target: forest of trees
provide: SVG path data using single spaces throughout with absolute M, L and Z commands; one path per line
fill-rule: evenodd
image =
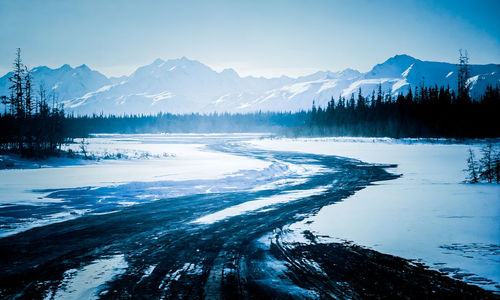
M 49 100 L 46 92 L 43 87 L 39 87 L 38 91 L 38 95 L 34 96 L 34 88 L 32 85 L 32 78 L 30 70 L 22 63 L 20 49 L 17 49 L 16 57 L 14 61 L 13 73 L 9 79 L 11 83 L 9 96 L 1 96 L 3 105 L 4 103 L 5 110 L 0 119 L 0 126 L 1 130 L 0 141 L 0 150 L 4 152 L 15 152 L 27 157 L 43 157 L 53 155 L 60 151 L 61 145 L 68 141 L 68 134 L 64 132 L 65 115 L 63 109 L 59 107 L 56 102 L 55 95 L 52 95 L 52 105 L 47 104 Z
M 76 116 L 70 115 L 66 116 L 65 123 L 66 130 L 74 136 L 79 137 L 87 135 L 89 133 L 216 133 L 227 132 L 231 133 L 252 132 L 269 132 L 283 134 L 290 130 L 295 131 L 306 126 L 309 122 L 310 116 L 310 112 L 287 113 L 273 112 L 258 112 L 242 114 L 219 113 L 203 114 L 196 113 L 188 114 L 181 114 L 161 113 L 154 115 L 124 115 L 120 116 L 108 115 Z
M 315 135 L 391 137 L 397 138 L 410 137 L 440 137 L 473 138 L 500 137 L 500 91 L 498 87 L 487 87 L 485 94 L 480 99 L 474 100 L 469 97 L 467 93 L 456 93 L 448 87 L 425 87 L 410 89 L 406 95 L 400 94 L 395 98 L 388 94 L 383 93 L 380 86 L 377 93 L 373 92 L 370 97 L 364 97 L 360 89 L 355 97 L 353 93 L 348 101 L 342 96 L 336 103 L 333 98 L 325 109 L 313 107 L 311 111 L 310 134 Z
M 352 94 L 348 100 L 343 97 L 339 97 L 338 101 L 331 100 L 326 108 L 317 108 L 313 105 L 311 112 L 311 134 L 317 135 L 392 137 L 396 138 L 409 137 L 444 137 L 469 138 L 500 137 L 500 91 L 498 85 L 494 87 L 488 86 L 480 99 L 471 99 L 469 81 L 469 59 L 467 53 L 460 51 L 458 70 L 457 94 L 448 87 L 440 86 L 429 87 L 423 85 L 414 89 L 410 88 L 406 95 L 400 94 L 395 98 L 389 93 L 384 93 L 380 84 L 377 92 L 373 91 L 369 97 L 363 96 L 361 88 L 356 95 Z
M 336 102 L 333 97 L 326 107 L 315 107 L 314 102 L 311 110 L 298 112 L 261 112 L 242 114 L 217 113 L 207 114 L 189 114 L 179 115 L 167 113 L 160 113 L 156 115 L 124 115 L 120 116 L 106 115 L 78 116 L 64 114 L 64 109 L 57 104 L 55 95 L 48 96 L 43 87 L 33 87 L 31 71 L 21 62 L 20 50 L 18 48 L 10 81 L 10 95 L 1 97 L 6 109 L 0 117 L 0 151 L 19 153 L 24 156 L 41 157 L 58 154 L 62 145 L 70 141 L 75 137 L 84 137 L 91 133 L 166 133 L 197 132 L 201 133 L 222 132 L 269 132 L 289 136 L 360 136 L 401 138 L 406 137 L 439 137 L 472 138 L 500 137 L 499 115 L 500 109 L 500 87 L 488 87 L 480 99 L 471 99 L 467 79 L 469 78 L 468 57 L 461 53 L 458 68 L 458 88 L 456 93 L 448 87 L 426 86 L 410 88 L 406 95 L 401 94 L 396 97 L 382 91 L 381 85 L 368 96 L 364 96 L 361 90 L 347 98 L 340 96 Z
M 70 116 L 65 119 L 66 128 L 74 135 L 83 136 L 89 133 L 117 133 L 200 132 L 204 133 L 215 132 L 270 132 L 290 136 L 358 136 L 403 138 L 408 137 L 419 137 L 488 138 L 500 136 L 500 89 L 489 86 L 481 99 L 474 100 L 469 97 L 467 91 L 457 94 L 448 87 L 425 87 L 410 89 L 406 95 L 399 95 L 395 98 L 389 93 L 384 93 L 379 85 L 378 92 L 373 92 L 370 97 L 364 97 L 359 89 L 357 96 L 352 94 L 348 101 L 342 96 L 335 102 L 333 97 L 326 108 L 312 106 L 312 110 L 294 113 L 264 112 L 241 114 L 218 113 L 206 114 L 189 114 L 181 115 L 162 113 L 155 115 L 110 116 L 98 115 L 79 117 Z

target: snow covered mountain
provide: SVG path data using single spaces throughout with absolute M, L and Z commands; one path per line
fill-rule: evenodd
M 125 113 L 146 114 L 161 112 L 183 113 L 200 112 L 214 112 L 289 111 L 296 111 L 310 108 L 314 99 L 316 104 L 324 107 L 333 96 L 336 100 L 340 95 L 347 97 L 361 89 L 363 95 L 370 95 L 381 83 L 383 91 L 394 94 L 405 93 L 409 87 L 443 85 L 456 90 L 458 65 L 447 63 L 422 61 L 406 55 L 396 55 L 365 73 L 350 69 L 338 72 L 320 71 L 310 75 L 296 78 L 285 77 L 271 78 L 240 77 L 234 70 L 228 69 L 218 72 L 197 61 L 183 58 L 164 61 L 158 58 L 151 64 L 138 68 L 132 75 L 109 79 L 97 71 L 93 71 L 84 65 L 75 68 L 65 65 L 58 69 L 39 67 L 32 70 L 36 83 L 43 83 L 50 90 L 55 91 L 67 110 L 80 114 L 100 113 L 119 114 Z M 495 64 L 487 65 L 471 65 L 470 83 L 473 96 L 482 94 L 487 85 L 500 85 L 500 65 Z M 0 95 L 8 95 L 8 78 L 10 74 L 0 78 Z
M 41 85 L 44 87 L 49 95 L 52 93 L 61 101 L 68 99 L 74 99 L 96 90 L 109 83 L 110 81 L 106 76 L 94 70 L 91 70 L 88 66 L 83 65 L 73 68 L 66 64 L 59 68 L 53 69 L 43 66 L 32 68 L 34 93 L 37 94 Z M 9 87 L 11 84 L 8 78 L 12 75 L 11 71 L 4 76 L 0 78 L 0 95 L 9 95 Z

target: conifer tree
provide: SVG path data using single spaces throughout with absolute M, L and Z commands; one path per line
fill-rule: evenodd
M 459 57 L 457 80 L 458 80 L 457 85 L 458 86 L 457 93 L 458 99 L 462 102 L 466 102 L 470 100 L 469 92 L 470 88 L 468 82 L 470 69 L 469 64 L 469 59 L 467 50 L 463 51 L 460 48 L 459 52 L 460 56 Z
M 485 180 L 489 183 L 492 183 L 494 178 L 494 155 L 493 148 L 491 144 L 487 144 L 489 145 L 484 146 L 481 150 L 483 156 L 480 161 L 480 170 L 481 168 L 480 178 Z
M 16 57 L 13 66 L 14 66 L 13 73 L 9 78 L 9 79 L 12 84 L 9 88 L 11 92 L 11 97 L 10 102 L 13 107 L 12 110 L 16 115 L 17 119 L 22 119 L 24 115 L 24 104 L 23 106 L 24 91 L 23 87 L 24 73 L 25 69 L 21 59 L 21 51 L 18 47 L 16 51 Z
M 477 163 L 475 159 L 475 156 L 473 151 L 469 147 L 468 151 L 469 155 L 467 159 L 467 168 L 466 170 L 468 174 L 468 182 L 473 184 L 478 182 L 479 181 L 479 177 L 478 175 L 479 171 Z

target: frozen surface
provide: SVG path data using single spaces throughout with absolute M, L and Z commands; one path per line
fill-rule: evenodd
M 367 139 L 330 138 L 330 139 L 272 139 L 253 141 L 254 145 L 264 149 L 283 150 L 345 156 L 372 163 L 398 164 L 398 168 L 389 170 L 402 175 L 399 179 L 383 182 L 360 191 L 343 202 L 325 207 L 316 215 L 292 226 L 291 229 L 298 231 L 308 230 L 340 239 L 352 241 L 357 244 L 369 247 L 378 251 L 420 261 L 434 268 L 449 272 L 451 276 L 494 290 L 500 290 L 500 187 L 496 185 L 482 184 L 472 185 L 463 183 L 465 165 L 469 146 L 477 152 L 482 144 L 459 144 L 427 143 L 415 140 Z
M 323 193 L 330 182 L 302 190 L 299 186 L 319 172 L 329 171 L 305 158 L 290 162 L 281 161 L 262 151 L 253 156 L 241 151 L 253 147 L 264 149 L 345 156 L 371 163 L 398 164 L 397 168 L 388 170 L 403 175 L 398 179 L 379 183 L 357 192 L 349 199 L 321 209 L 318 214 L 288 227 L 290 238 L 301 237 L 299 233 L 306 229 L 341 240 L 349 240 L 378 251 L 420 261 L 434 268 L 448 272 L 450 276 L 494 290 L 500 290 L 500 190 L 498 185 L 479 184 L 471 185 L 462 183 L 465 177 L 463 172 L 469 147 L 478 152 L 480 144 L 454 144 L 446 140 L 430 143 L 416 140 L 366 139 L 260 139 L 260 135 L 202 134 L 171 135 L 99 135 L 89 139 L 88 152 L 97 157 L 122 157 L 118 159 L 103 159 L 96 161 L 50 161 L 38 168 L 0 170 L 0 237 L 10 235 L 37 226 L 41 226 L 89 214 L 107 214 L 131 205 L 184 195 L 246 191 L 266 196 L 265 190 L 278 190 L 276 194 L 268 197 L 260 196 L 201 217 L 194 222 L 212 224 L 237 215 L 271 210 L 274 205 Z M 121 255 L 93 262 L 77 270 L 68 270 L 65 281 L 53 295 L 64 298 L 93 297 L 102 291 L 103 284 L 127 267 Z M 197 266 L 186 265 L 177 272 L 173 270 L 169 278 L 174 278 L 186 270 L 199 271 Z M 156 265 L 152 264 L 141 269 L 145 279 L 155 272 Z M 71 149 L 78 150 L 79 144 L 73 144 Z M 91 273 L 102 274 L 92 278 Z
M 167 134 L 165 135 L 97 135 L 87 140 L 87 153 L 96 158 L 112 157 L 116 159 L 82 160 L 54 160 L 39 168 L 13 169 L 0 170 L 0 237 L 17 233 L 32 228 L 79 217 L 91 213 L 96 214 L 111 213 L 124 207 L 161 199 L 197 194 L 218 193 L 249 190 L 256 191 L 300 184 L 307 177 L 322 170 L 319 166 L 306 163 L 287 163 L 264 158 L 258 159 L 247 156 L 237 155 L 210 149 L 210 145 L 224 143 L 238 143 L 263 136 L 258 134 Z M 79 152 L 80 144 L 76 143 L 67 147 Z
M 46 295 L 45 299 L 98 299 L 99 294 L 104 294 L 103 285 L 107 282 L 111 280 L 116 276 L 124 273 L 128 265 L 123 255 L 119 254 L 103 259 L 97 260 L 79 269 L 75 269 L 67 270 L 64 274 L 64 279 L 58 290 L 53 293 Z
M 254 200 L 245 202 L 241 204 L 233 206 L 209 215 L 204 216 L 194 221 L 195 223 L 210 224 L 220 221 L 227 218 L 266 208 L 274 205 L 308 197 L 322 193 L 326 191 L 329 187 L 322 187 L 306 190 L 296 190 L 286 191 L 282 193 L 268 197 L 259 198 Z
M 206 148 L 207 144 L 223 141 L 238 141 L 253 138 L 260 135 L 203 134 L 199 135 L 98 135 L 88 139 L 87 152 L 98 157 L 120 154 L 128 159 L 108 159 L 85 161 L 77 159 L 51 160 L 37 168 L 0 170 L 0 208 L 4 213 L 0 214 L 0 236 L 10 235 L 36 226 L 40 226 L 77 217 L 88 212 L 102 212 L 95 209 L 97 204 L 106 211 L 111 211 L 116 207 L 127 206 L 164 197 L 169 197 L 234 189 L 254 189 L 256 184 L 266 184 L 273 180 L 277 172 L 283 173 L 275 180 L 282 180 L 286 170 L 267 161 L 213 151 Z M 71 198 L 75 199 L 83 195 L 94 198 L 94 205 L 76 205 L 69 203 L 65 197 L 57 197 L 66 189 L 73 189 Z M 68 147 L 78 152 L 79 144 L 73 144 Z M 269 175 L 266 179 L 261 178 L 264 171 Z M 124 195 L 119 203 L 114 200 Z M 261 182 L 255 183 L 252 178 L 256 180 L 260 178 Z M 114 193 L 115 197 L 109 197 L 110 193 Z M 241 179 L 248 177 L 248 182 Z
M 146 158 L 91 161 L 81 165 L 79 160 L 75 160 L 76 165 L 47 166 L 39 169 L 12 169 L 0 170 L 0 205 L 10 203 L 22 203 L 47 202 L 39 193 L 32 193 L 35 190 L 60 189 L 87 186 L 105 186 L 113 184 L 136 181 L 178 180 L 197 179 L 210 179 L 219 178 L 243 169 L 262 169 L 270 164 L 264 161 L 212 151 L 204 149 L 205 143 L 210 141 L 211 137 L 187 135 L 185 138 L 178 135 L 146 135 L 128 136 L 112 135 L 88 139 L 89 144 L 87 148 L 90 153 L 102 154 L 105 152 L 111 154 L 121 153 Z M 142 153 L 147 153 L 151 156 L 167 153 L 166 157 L 149 159 Z M 71 147 L 78 151 L 79 144 L 75 144 Z

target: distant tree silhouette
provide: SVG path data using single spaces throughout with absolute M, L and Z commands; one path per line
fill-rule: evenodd
M 21 59 L 21 51 L 18 47 L 16 51 L 16 56 L 13 65 L 14 66 L 12 75 L 8 78 L 12 84 L 9 88 L 11 92 L 10 102 L 13 106 L 13 110 L 18 118 L 21 119 L 24 115 L 24 108 L 23 104 L 24 92 L 23 86 L 24 74 L 25 69 Z
M 464 102 L 470 101 L 470 97 L 469 93 L 470 89 L 468 82 L 470 70 L 469 63 L 469 59 L 467 50 L 462 51 L 460 48 L 459 53 L 459 59 L 457 79 L 458 80 L 457 85 L 458 87 L 457 92 L 458 100 Z
M 409 88 L 407 94 L 398 94 L 395 98 L 389 93 L 384 93 L 379 85 L 377 96 L 372 93 L 373 101 L 368 105 L 369 100 L 359 91 L 356 99 L 352 93 L 348 103 L 343 96 L 335 104 L 331 99 L 324 110 L 316 106 L 310 124 L 312 134 L 367 136 L 408 137 L 457 137 L 461 138 L 488 137 L 500 137 L 500 128 L 497 121 L 500 108 L 500 92 L 498 87 L 488 86 L 484 95 L 474 101 L 461 101 L 450 88 L 442 86 L 424 87 L 417 88 L 414 96 L 413 89 Z

